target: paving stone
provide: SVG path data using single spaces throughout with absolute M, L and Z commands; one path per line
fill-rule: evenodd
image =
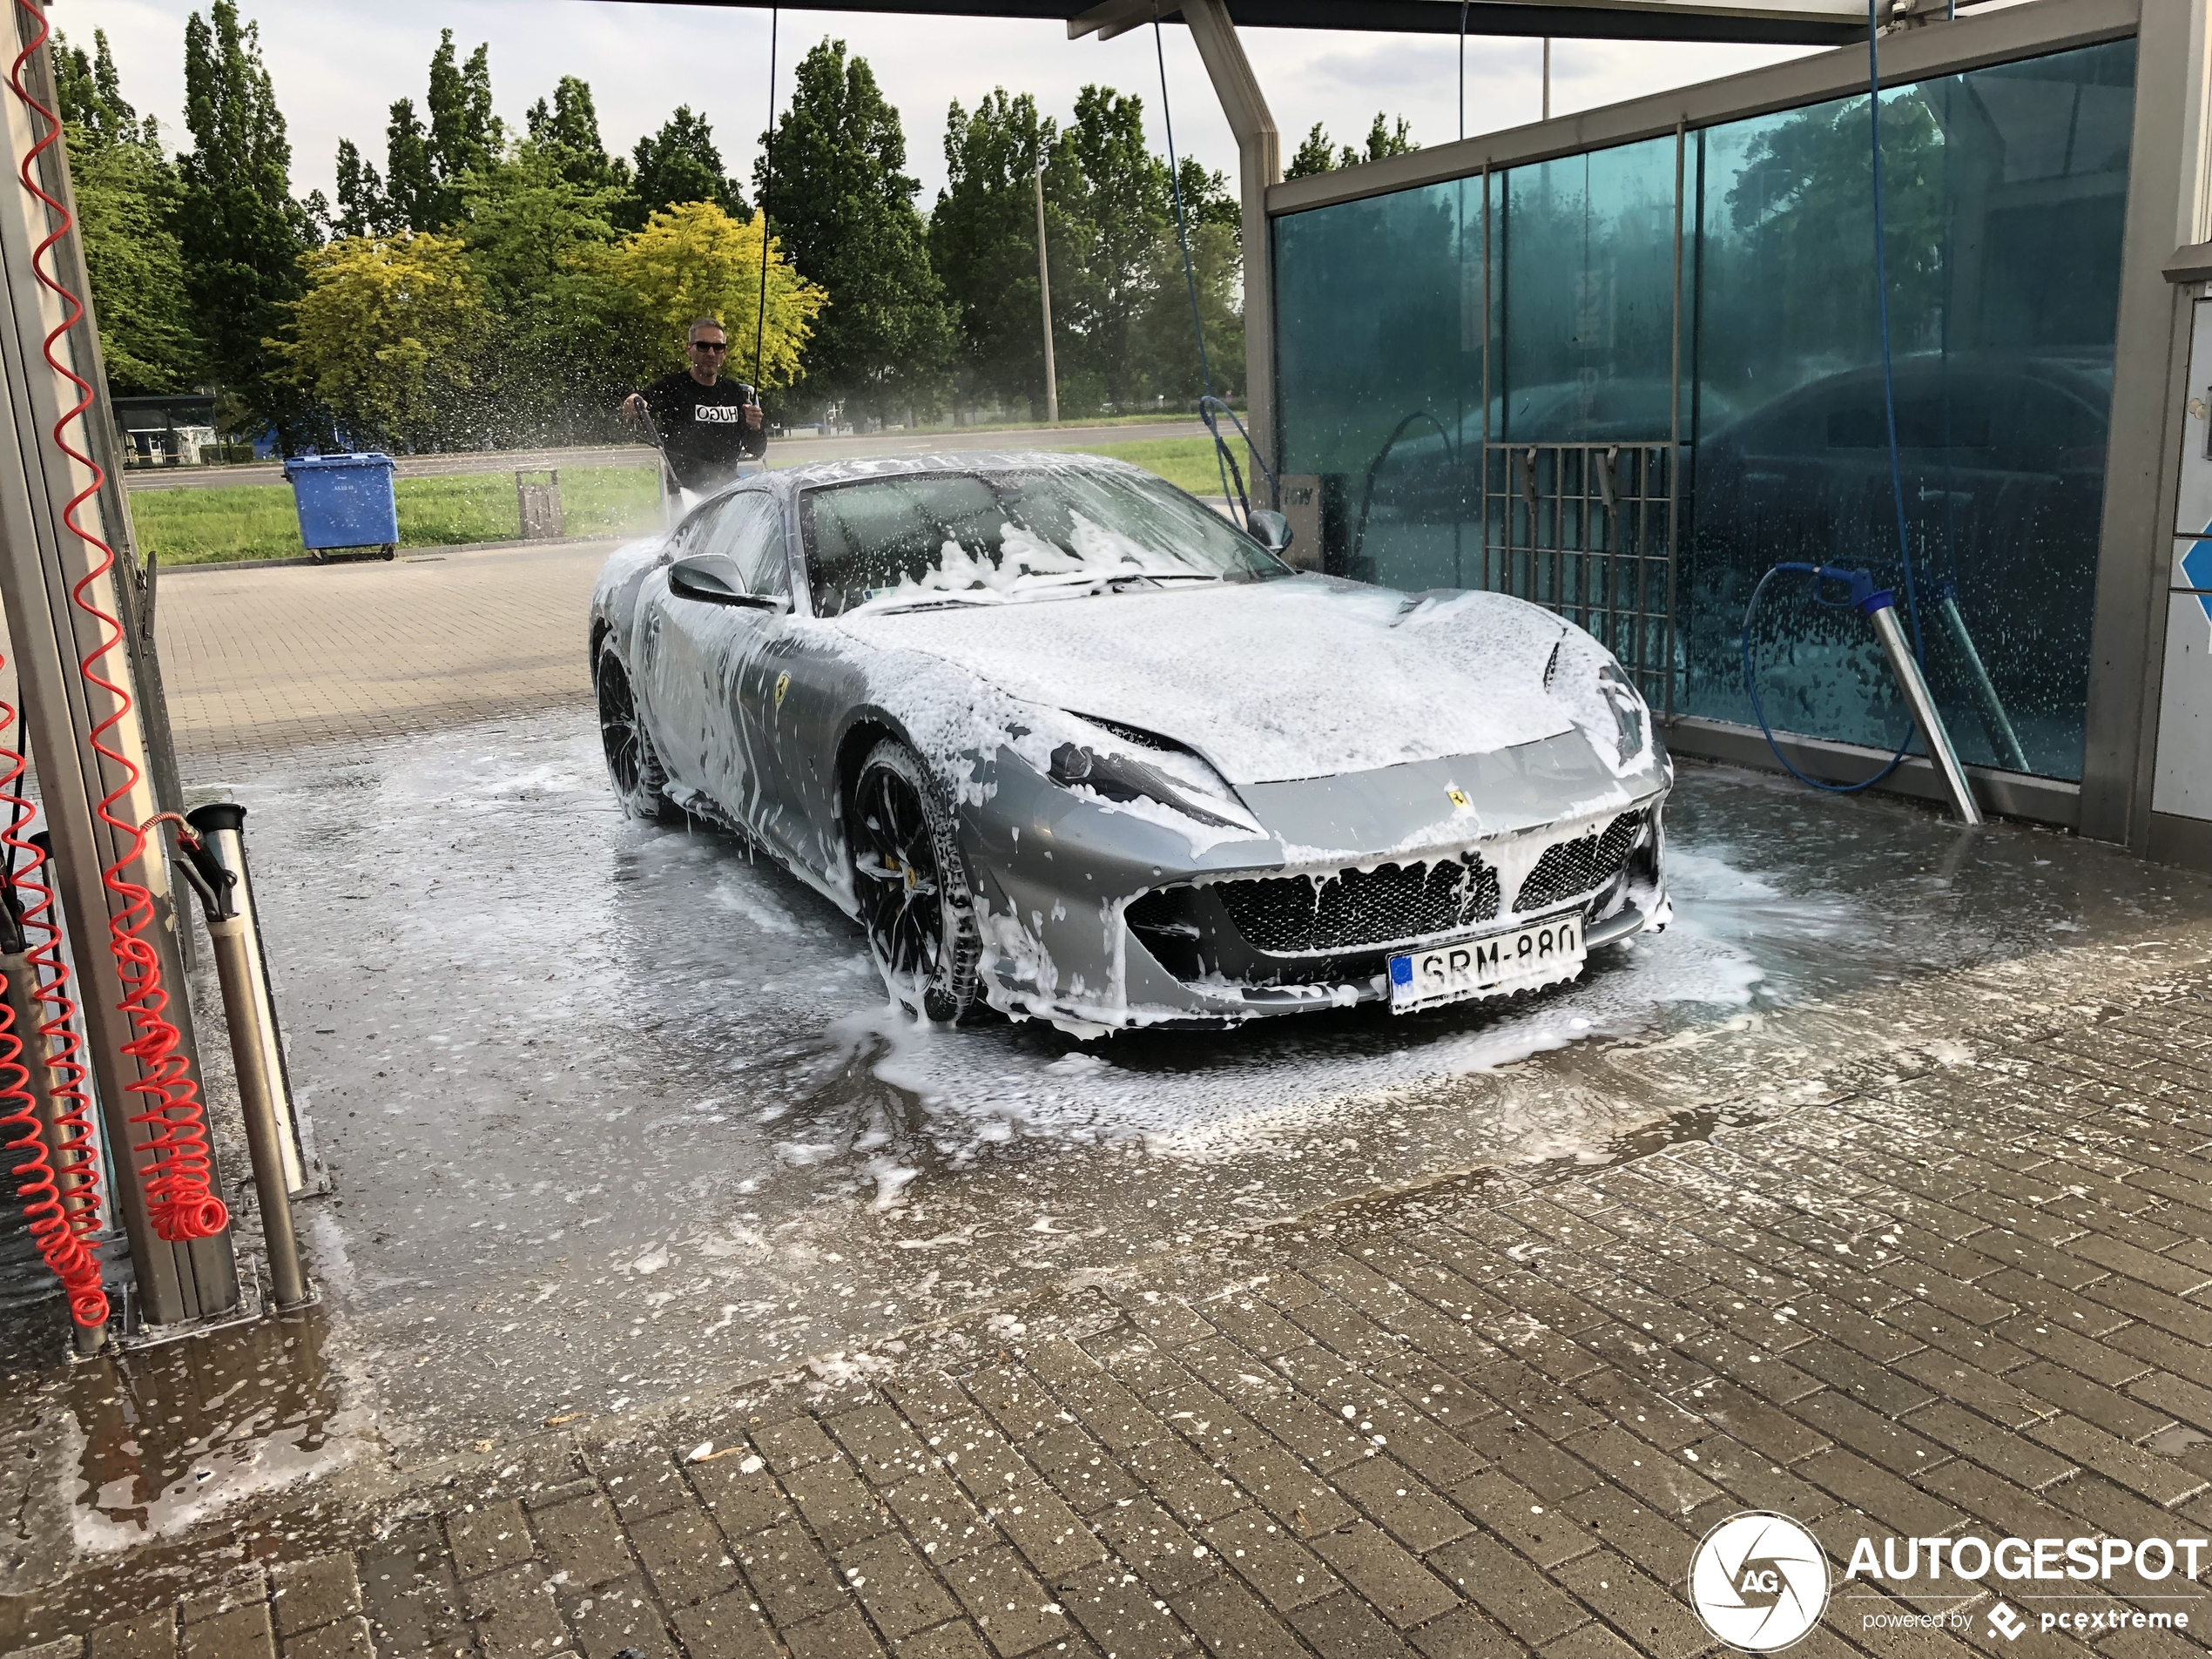
M 258 1602 L 235 1607 L 203 1620 L 185 1624 L 183 1630 L 183 1659 L 274 1659 L 276 1649 L 267 1604 Z
M 1074 1510 L 1090 1514 L 1109 1504 L 1136 1495 L 1141 1489 L 1117 1461 L 1078 1425 L 1063 1425 L 1038 1437 L 1027 1447 L 1028 1454 L 1041 1472 Z
M 717 1524 L 730 1539 L 738 1540 L 790 1518 L 793 1512 L 778 1482 L 759 1458 L 749 1456 L 720 1459 L 691 1467 L 691 1480 Z
M 846 1581 L 884 1635 L 894 1642 L 954 1616 L 959 1610 L 911 1545 L 894 1534 L 853 1546 L 840 1554 L 837 1561 Z
M 890 1529 L 892 1520 L 850 1465 L 840 1460 L 816 1463 L 796 1470 L 784 1478 L 785 1487 L 803 1519 L 827 1548 L 834 1552 Z
M 1109 1659 L 1149 1659 L 1188 1649 L 1192 1638 L 1146 1584 L 1116 1561 L 1107 1561 L 1082 1567 L 1055 1583 L 1054 1591 L 1067 1614 Z
M 1221 1466 L 1243 1490 L 1269 1510 L 1278 1521 L 1304 1534 L 1329 1532 L 1352 1521 L 1357 1513 L 1337 1494 L 1328 1481 L 1304 1467 L 1279 1445 L 1268 1440 L 1238 1446 L 1222 1460 Z M 1195 1517 L 1202 1523 L 1214 1517 L 1200 1513 Z M 1234 1505 L 1224 1503 L 1219 1514 Z
M 435 1522 L 425 1519 L 395 1527 L 388 1538 L 361 1550 L 359 1571 L 364 1605 L 380 1653 L 415 1654 L 435 1649 L 450 1649 L 463 1634 L 459 1591 L 451 1557 Z
M 1297 1651 L 1296 1639 L 1240 1581 L 1220 1574 L 1167 1599 L 1175 1612 L 1196 1634 L 1214 1659 L 1271 1659 Z
M 2211 1480 L 2190 1469 L 2144 1451 L 2067 1414 L 2038 1425 L 2027 1431 L 2030 1437 L 2066 1458 L 2090 1468 L 2162 1507 L 2170 1507 L 2205 1489 Z
M 734 1560 L 721 1532 L 698 1501 L 687 1498 L 685 1507 L 635 1522 L 630 1528 L 631 1541 L 664 1607 L 678 1608 L 726 1593 L 738 1582 Z
M 1838 1443 L 1909 1480 L 1935 1466 L 1947 1454 L 1945 1448 L 1851 1398 L 1825 1390 L 1797 1403 L 1793 1411 Z
M 1599 1549 L 1570 1562 L 1557 1574 L 1558 1581 L 1572 1590 L 1646 1659 L 1684 1659 L 1715 1645 L 1698 1617 L 1668 1585 L 1610 1550 Z
M 1391 1457 L 1379 1457 L 1345 1467 L 1337 1478 L 1341 1490 L 1406 1548 L 1420 1554 L 1470 1530 L 1473 1523 L 1403 1464 Z
M 2003 1477 L 2029 1488 L 2040 1488 L 2072 1474 L 2075 1466 L 2071 1461 L 2041 1447 L 2021 1434 L 1946 1401 L 1937 1401 L 1912 1415 L 1912 1426 L 1952 1452 L 1972 1459 Z M 1914 1476 L 1925 1480 L 1925 1468 Z
M 362 1604 L 360 1581 L 353 1555 L 341 1550 L 296 1563 L 280 1565 L 270 1572 L 273 1614 L 278 1635 L 287 1638 L 360 1612 Z
M 1010 1547 L 1002 1545 L 977 1553 L 942 1570 L 947 1583 L 992 1648 L 1003 1659 L 1028 1651 L 1069 1632 L 1069 1622 L 1050 1595 Z
M 1541 1566 L 1549 1569 L 1592 1547 L 1592 1539 L 1566 1507 L 1548 1503 L 1499 1470 L 1487 1470 L 1456 1487 L 1452 1494 L 1458 1506 Z
M 865 1659 L 865 1656 L 880 1654 L 883 1648 L 859 1611 L 847 1607 L 816 1619 L 785 1628 L 779 1632 L 794 1659 Z
M 928 1456 L 919 1437 L 897 1412 L 887 1406 L 874 1405 L 843 1413 L 826 1420 L 826 1425 L 870 1485 L 891 1487 L 927 1467 Z
M 991 1521 L 1011 1541 L 1039 1574 L 1049 1580 L 1100 1556 L 1104 1550 L 1087 1524 L 1045 1486 L 1035 1483 L 1013 1494 L 987 1513 Z
M 2029 1394 L 2095 1425 L 2099 1429 L 2124 1440 L 2138 1441 L 2168 1426 L 2173 1420 L 2165 1413 L 2047 1361 L 2038 1361 L 2011 1373 L 2007 1379 Z
M 1218 1570 L 1209 1551 L 1151 1499 L 1142 1499 L 1103 1513 L 1098 1521 L 1099 1533 L 1116 1554 L 1160 1595 L 1187 1588 Z
M 5 1656 L 5 1659 L 81 1659 L 84 1644 L 82 1638 L 71 1636 L 54 1640 L 27 1648 L 15 1649 Z
M 1263 1512 L 1246 1507 L 1206 1528 L 1204 1538 L 1225 1566 L 1249 1582 L 1265 1602 L 1281 1612 L 1298 1608 L 1338 1591 L 1340 1581 L 1312 1553 Z
M 1500 1625 L 1527 1645 L 1536 1648 L 1588 1620 L 1588 1613 L 1554 1583 L 1493 1538 L 1479 1533 L 1444 1547 L 1431 1556 L 1431 1565 Z
M 838 1454 L 835 1446 L 812 1418 L 800 1416 L 755 1430 L 751 1438 L 770 1467 L 781 1475 L 813 1462 L 833 1458 Z
M 582 1659 L 610 1659 L 627 1649 L 635 1649 L 645 1659 L 672 1659 L 672 1649 L 660 1615 L 643 1578 L 635 1577 L 603 1587 L 591 1594 L 566 1602 L 563 1609 Z
M 931 1560 L 941 1565 L 1000 1541 L 997 1534 L 947 1473 L 939 1468 L 906 1481 L 886 1494 L 887 1507 Z
M 957 1417 L 973 1410 L 972 1405 L 959 1386 L 940 1372 L 924 1371 L 903 1374 L 887 1384 L 886 1391 L 909 1421 L 918 1426 Z
M 368 1620 L 354 1614 L 283 1639 L 282 1649 L 286 1659 L 377 1659 Z
M 178 1610 L 179 1622 L 186 1628 L 249 1604 L 266 1604 L 270 1594 L 266 1570 L 257 1563 L 226 1576 L 206 1591 L 182 1599 Z
M 566 1649 L 570 1640 L 543 1568 L 526 1563 L 469 1581 L 464 1589 L 475 1617 L 475 1636 L 487 1659 L 542 1659 Z
M 115 1622 L 96 1628 L 86 1640 L 86 1659 L 172 1659 L 177 1651 L 177 1615 L 174 1608 L 165 1608 L 131 1619 Z
M 1624 1488 L 1656 1507 L 1683 1514 L 1719 1495 L 1719 1489 L 1682 1458 L 1669 1456 L 1615 1426 L 1610 1425 L 1572 1438 L 1566 1448 Z
M 1464 1605 L 1407 1633 L 1406 1641 L 1426 1659 L 1523 1659 L 1528 1649 L 1473 1606 Z
M 529 1561 L 536 1550 L 520 1501 L 509 1501 L 447 1516 L 445 1522 L 446 1534 L 458 1574 L 464 1579 Z
M 897 1644 L 894 1649 L 900 1659 L 989 1659 L 989 1650 L 971 1625 L 957 1620 Z
M 1289 1622 L 1323 1659 L 1410 1659 L 1413 1652 L 1398 1634 L 1352 1592 L 1345 1591 L 1289 1614 Z
M 1414 1557 L 1368 1522 L 1361 1521 L 1313 1541 L 1316 1551 L 1394 1626 L 1401 1629 L 1441 1615 L 1458 1602 L 1451 1588 Z
M 626 1522 L 660 1514 L 690 1501 L 692 1494 L 669 1450 L 661 1447 L 625 1445 L 609 1448 L 605 1453 L 591 1460 L 601 1486 Z
M 801 1622 L 845 1604 L 845 1593 L 833 1564 L 795 1521 L 751 1535 L 734 1546 L 737 1558 L 760 1604 L 779 1627 Z
M 776 1640 L 760 1607 L 745 1589 L 739 1589 L 694 1607 L 675 1612 L 671 1621 L 689 1659 L 784 1659 L 784 1649 Z
M 967 1392 L 1011 1440 L 1023 1441 L 1064 1420 L 1062 1407 L 1044 1386 L 1021 1368 L 1008 1365 L 986 1368 L 962 1379 Z
M 604 1498 L 596 1494 L 530 1511 L 550 1572 L 566 1575 L 567 1585 L 582 1590 L 631 1574 L 635 1568 L 611 1507 Z
M 1724 1435 L 1715 1434 L 1683 1451 L 1683 1457 L 1695 1460 L 1696 1468 L 1739 1505 L 1773 1511 L 1808 1523 L 1837 1507 L 1837 1499 L 1799 1479 L 1766 1456 Z

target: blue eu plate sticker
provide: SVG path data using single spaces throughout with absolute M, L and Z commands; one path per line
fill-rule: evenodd
M 1392 959 L 1390 965 L 1391 978 L 1393 983 L 1401 986 L 1412 984 L 1413 975 L 1413 962 L 1410 956 L 1399 956 Z

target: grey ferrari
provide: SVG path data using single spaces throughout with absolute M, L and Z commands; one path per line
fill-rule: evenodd
M 969 455 L 803 466 L 744 480 L 698 505 L 671 533 L 628 544 L 610 557 L 591 600 L 588 641 L 610 780 L 633 814 L 707 819 L 748 839 L 860 923 L 894 995 L 929 1019 L 951 1022 L 988 1008 L 1089 1036 L 1142 1025 L 1213 1025 L 1379 1001 L 1399 1011 L 1533 990 L 1578 975 L 1588 953 L 1668 921 L 1662 814 L 1673 770 L 1639 691 L 1593 637 L 1541 608 L 1493 592 L 1403 593 L 1292 570 L 1282 519 L 1255 512 L 1253 535 L 1154 475 L 1115 462 L 1055 454 Z

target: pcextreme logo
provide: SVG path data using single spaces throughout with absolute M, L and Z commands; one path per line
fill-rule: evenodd
M 1787 1648 L 1808 1634 L 1820 1619 L 1829 1595 L 1828 1562 L 1819 1542 L 1804 1527 L 1780 1514 L 1749 1511 L 1723 1521 L 1705 1535 L 1693 1558 L 1689 1586 L 1691 1602 L 1711 1635 L 1725 1644 L 1744 1651 L 1766 1653 Z

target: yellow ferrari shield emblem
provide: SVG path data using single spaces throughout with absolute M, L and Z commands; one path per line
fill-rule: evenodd
M 1466 793 L 1456 786 L 1447 787 L 1447 797 L 1455 807 L 1462 809 L 1469 808 L 1471 803 Z
M 775 685 L 773 694 L 773 704 L 779 710 L 784 699 L 790 682 L 790 673 L 786 671 L 780 674 Z

